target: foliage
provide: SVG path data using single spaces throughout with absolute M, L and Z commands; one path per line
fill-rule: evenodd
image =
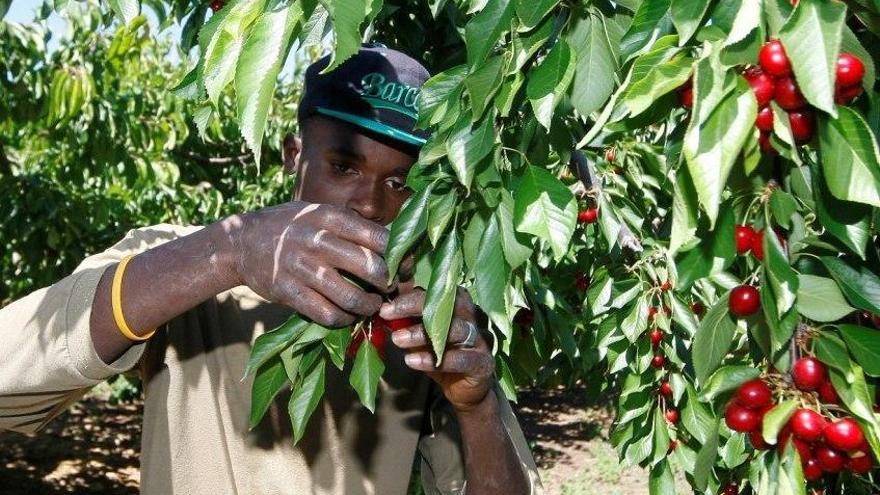
M 207 223 L 229 214 L 283 201 L 289 192 L 280 168 L 278 151 L 283 133 L 296 130 L 289 107 L 298 99 L 299 87 L 288 81 L 276 91 L 277 105 L 264 143 L 274 163 L 260 173 L 253 165 L 252 153 L 246 152 L 235 121 L 215 119 L 207 124 L 201 139 L 191 118 L 196 107 L 168 91 L 169 83 L 184 75 L 179 63 L 171 62 L 169 42 L 155 40 L 142 16 L 123 27 L 107 26 L 110 16 L 101 17 L 97 4 L 72 3 L 62 11 L 70 28 L 68 37 L 51 53 L 46 49 L 50 34 L 43 23 L 21 24 L 0 21 L 0 136 L 0 192 L 7 200 L 0 205 L 4 228 L 0 232 L 0 303 L 13 300 L 38 287 L 49 285 L 74 269 L 84 257 L 107 248 L 131 229 L 164 222 L 187 224 Z M 231 114 L 232 98 L 224 94 L 221 104 Z
M 227 87 L 233 86 L 236 112 L 246 143 L 261 143 L 280 65 L 293 45 L 314 46 L 329 32 L 334 42 L 334 67 L 354 53 L 364 33 L 425 58 L 434 75 L 422 92 L 420 120 L 434 131 L 407 180 L 414 193 L 392 229 L 389 263 L 394 268 L 406 251 L 417 254 L 416 282 L 429 291 L 424 319 L 435 349 L 443 349 L 448 328 L 448 305 L 456 284 L 467 286 L 498 337 L 498 372 L 505 390 L 512 393 L 514 381 L 564 385 L 582 379 L 594 394 L 616 389 L 618 414 L 611 438 L 623 460 L 650 469 L 650 493 L 674 492 L 673 472 L 682 473 L 698 493 L 717 493 L 731 482 L 760 494 L 805 493 L 804 475 L 795 447 L 759 450 L 720 420 L 736 388 L 759 370 L 783 405 L 764 416 L 762 439 L 772 444 L 799 401 L 833 417 L 857 417 L 875 456 L 880 455 L 880 425 L 873 410 L 879 337 L 854 310 L 880 314 L 880 259 L 875 238 L 880 202 L 880 120 L 875 67 L 880 26 L 880 6 L 870 1 L 776 0 L 645 0 L 574 2 L 550 0 L 436 0 L 425 2 L 346 0 L 234 0 L 206 19 L 204 5 L 146 3 L 186 19 L 185 47 L 198 31 L 199 61 L 176 89 L 195 98 L 197 117 L 216 112 Z M 301 429 L 322 392 L 326 360 L 343 367 L 347 333 L 296 320 L 258 339 L 250 369 L 256 372 L 253 404 L 262 404 L 292 382 L 294 430 Z M 786 48 L 797 84 L 816 116 L 814 136 L 804 139 L 776 101 L 772 136 L 754 128 L 759 105 L 744 74 L 769 38 L 778 37 Z M 827 365 L 841 405 L 820 404 L 814 393 L 795 390 L 786 374 L 799 354 L 814 354 Z M 835 66 L 840 52 L 853 53 L 865 63 L 864 94 L 847 106 L 835 104 Z M 368 405 L 373 400 L 382 362 L 369 345 L 362 345 L 350 381 Z M 728 311 L 729 290 L 742 283 L 760 286 L 762 312 L 738 319 Z M 823 484 L 840 493 L 870 493 L 870 476 L 826 475 Z M 748 225 L 767 233 L 751 244 L 752 255 L 737 256 L 734 225 Z M 599 208 L 597 223 L 576 223 L 578 208 Z M 114 3 L 132 26 L 135 0 Z M 671 384 L 671 395 L 657 393 L 663 380 Z M 651 340 L 652 329 L 661 331 L 656 347 Z

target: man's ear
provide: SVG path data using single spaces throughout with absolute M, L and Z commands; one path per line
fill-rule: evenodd
M 285 172 L 289 174 L 294 174 L 298 169 L 302 147 L 302 141 L 296 136 L 289 133 L 285 135 L 282 145 L 283 162 Z

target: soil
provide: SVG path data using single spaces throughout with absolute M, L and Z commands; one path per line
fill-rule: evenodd
M 46 429 L 35 435 L 24 435 L 12 432 L 0 432 L 0 495 L 42 494 L 51 495 L 82 493 L 102 495 L 137 494 L 140 480 L 139 461 L 141 402 L 113 405 L 107 399 L 107 392 L 98 389 L 48 425 Z M 546 492 L 553 495 L 633 495 L 647 493 L 647 475 L 641 468 L 625 468 L 621 466 L 607 436 L 613 413 L 605 407 L 586 407 L 581 390 L 559 390 L 548 391 L 527 390 L 521 392 L 516 410 L 539 467 Z

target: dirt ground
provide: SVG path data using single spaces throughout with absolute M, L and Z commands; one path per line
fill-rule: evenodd
M 43 432 L 33 437 L 10 432 L 0 432 L 0 495 L 46 494 L 55 495 L 75 493 L 104 495 L 137 494 L 139 485 L 139 457 L 141 404 L 111 405 L 100 390 L 57 418 Z M 552 391 L 523 391 L 516 409 L 539 466 L 547 494 L 555 495 L 634 495 L 647 493 L 647 474 L 639 468 L 624 468 L 619 465 L 616 454 L 606 439 L 612 413 L 604 408 L 586 408 L 578 391 Z

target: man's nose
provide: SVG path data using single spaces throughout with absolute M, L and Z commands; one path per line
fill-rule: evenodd
M 371 221 L 384 225 L 383 212 L 382 184 L 371 183 L 358 187 L 348 201 L 347 207 L 354 211 L 364 218 Z

